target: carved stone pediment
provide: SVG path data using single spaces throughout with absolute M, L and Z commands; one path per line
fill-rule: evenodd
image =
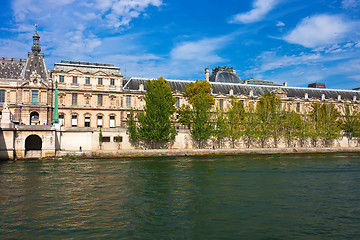
M 98 71 L 93 74 L 96 76 L 107 76 L 109 75 L 102 71 Z
M 282 98 L 286 98 L 287 96 L 287 92 L 282 88 L 281 87 L 277 88 L 278 89 L 272 91 L 272 93 L 276 93 L 275 94 L 280 96 Z

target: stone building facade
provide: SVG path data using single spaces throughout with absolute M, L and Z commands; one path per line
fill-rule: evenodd
M 40 36 L 35 31 L 32 48 L 26 59 L 0 58 L 0 111 L 2 111 L 5 103 L 11 115 L 11 122 L 29 132 L 31 130 L 27 125 L 36 125 L 39 132 L 40 126 L 46 125 L 46 131 L 50 131 L 52 135 L 47 138 L 45 132 L 42 140 L 50 150 L 50 144 L 54 144 L 54 150 L 94 150 L 99 149 L 112 150 L 133 148 L 128 140 L 127 129 L 127 121 L 131 110 L 140 111 L 144 106 L 144 95 L 146 91 L 146 82 L 151 79 L 133 77 L 124 79 L 119 67 L 109 64 L 67 61 L 56 62 L 52 71 L 46 68 L 44 57 L 40 45 Z M 214 110 L 217 107 L 225 109 L 229 107 L 232 98 L 243 101 L 245 105 L 256 103 L 265 92 L 274 92 L 280 96 L 282 103 L 281 107 L 304 114 L 309 110 L 312 103 L 316 101 L 334 103 L 342 113 L 344 109 L 344 103 L 352 103 L 359 108 L 360 90 L 348 90 L 326 89 L 323 84 L 314 84 L 306 88 L 294 87 L 256 79 L 249 79 L 242 81 L 232 68 L 224 67 L 213 68 L 211 75 L 209 69 L 206 68 L 204 78 L 210 83 L 215 100 Z M 185 87 L 193 81 L 185 80 L 167 80 L 176 99 L 176 108 L 187 103 L 182 94 Z M 179 133 L 175 141 L 174 148 L 192 148 L 188 130 L 176 122 L 178 117 L 175 113 L 172 119 L 177 125 Z M 56 81 L 58 88 L 58 110 L 61 129 L 48 129 L 54 118 L 54 96 Z M 20 145 L 25 145 L 28 135 L 24 134 L 24 139 L 18 141 Z M 102 129 L 103 143 L 99 142 L 100 129 Z M 26 153 L 26 149 L 22 152 Z

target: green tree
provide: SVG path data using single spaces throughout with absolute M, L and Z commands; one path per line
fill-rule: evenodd
M 152 148 L 158 148 L 162 147 L 170 141 L 174 140 L 177 133 L 175 127 L 171 122 L 170 117 L 175 111 L 174 105 L 176 100 L 172 95 L 171 89 L 167 81 L 161 77 L 160 78 L 153 80 L 147 82 L 147 90 L 145 94 L 145 103 L 144 111 L 137 115 L 139 122 L 139 127 L 138 129 L 139 137 Z
M 190 128 L 192 121 L 192 110 L 189 105 L 182 105 L 177 111 L 177 112 L 179 115 L 179 120 L 178 120 L 182 125 L 187 126 Z
M 244 132 L 244 128 L 245 118 L 246 114 L 243 102 L 239 100 L 232 99 L 231 103 L 231 107 L 229 108 L 227 112 L 228 126 L 228 134 L 230 138 L 232 145 L 233 148 L 235 148 L 235 142 L 243 136 Z
M 218 148 L 222 148 L 222 144 L 225 137 L 226 138 L 229 134 L 229 126 L 227 121 L 227 117 L 223 109 L 217 108 L 215 113 L 214 116 L 214 123 L 213 136 L 215 137 L 217 144 Z
M 273 137 L 275 147 L 277 147 L 279 136 L 280 138 L 281 130 L 280 132 L 281 127 L 279 117 L 280 119 L 280 107 L 281 101 L 279 96 L 274 93 L 267 92 L 259 98 L 259 102 L 257 103 L 257 107 L 256 111 L 260 121 L 259 128 L 259 138 L 261 143 L 261 147 L 265 147 L 267 140 L 271 137 Z
M 102 144 L 103 136 L 101 127 L 100 126 L 98 138 L 99 143 L 99 147 L 101 150 Z
M 140 138 L 139 135 L 136 125 L 136 123 L 134 117 L 134 113 L 132 109 L 130 112 L 130 115 L 128 121 L 128 127 L 129 139 L 131 143 L 137 147 L 138 146 L 138 142 Z
M 244 138 L 246 146 L 249 148 L 253 143 L 259 136 L 259 128 L 260 122 L 253 103 L 249 103 L 246 114 L 245 118 L 244 131 Z
M 321 138 L 326 146 L 331 145 L 333 141 L 340 136 L 341 125 L 339 120 L 340 112 L 336 109 L 335 105 L 331 103 L 329 104 L 316 102 L 312 106 L 312 110 L 310 114 L 313 126 L 312 130 L 310 135 L 313 141 L 313 145 L 317 147 L 317 141 Z
M 334 140 L 340 137 L 341 126 L 341 122 L 339 121 L 340 113 L 337 109 L 333 103 L 327 104 L 323 103 L 322 106 L 322 115 L 323 123 L 322 121 L 323 129 L 323 140 L 326 146 L 330 146 Z
M 355 108 L 353 104 L 346 104 L 345 106 L 343 119 L 342 122 L 342 128 L 344 132 L 348 139 L 348 145 L 349 147 L 351 142 L 353 138 L 354 137 L 358 137 L 360 134 L 360 128 L 359 113 Z
M 284 139 L 285 137 L 287 147 L 292 147 L 293 143 L 299 136 L 299 132 L 301 131 L 301 127 L 302 121 L 301 115 L 293 111 L 288 111 L 284 113 L 284 119 L 283 123 Z
M 191 112 L 187 117 L 181 116 L 182 118 L 189 119 L 188 116 L 190 116 L 191 120 L 191 128 L 190 132 L 194 140 L 198 143 L 198 147 L 201 148 L 203 147 L 203 143 L 208 140 L 211 136 L 213 127 L 211 121 L 211 116 L 210 111 L 214 103 L 214 98 L 211 93 L 211 88 L 210 84 L 206 81 L 202 80 L 196 80 L 198 81 L 189 84 L 185 87 L 184 92 L 184 96 L 191 105 Z

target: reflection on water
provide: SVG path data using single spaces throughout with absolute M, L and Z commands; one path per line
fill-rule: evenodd
M 0 163 L 0 235 L 4 238 L 22 239 L 45 238 L 103 239 L 108 238 L 137 239 L 287 239 L 358 239 L 360 235 L 360 154 L 298 154 L 294 155 L 255 155 L 206 157 L 99 159 L 45 160 L 20 161 Z

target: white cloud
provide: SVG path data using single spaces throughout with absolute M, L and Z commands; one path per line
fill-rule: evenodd
M 294 55 L 288 56 L 286 55 L 282 56 L 278 56 L 276 51 L 269 51 L 267 52 L 263 52 L 257 59 L 258 62 L 260 62 L 260 66 L 256 72 L 264 72 L 281 68 L 284 68 L 292 66 L 296 66 L 304 64 L 307 65 L 311 64 L 315 61 L 319 60 L 322 56 L 318 53 L 312 54 L 308 54 L 302 53 L 299 55 Z
M 232 40 L 232 35 L 228 35 L 216 38 L 207 38 L 200 40 L 196 41 L 184 42 L 180 43 L 171 51 L 170 55 L 173 60 L 191 61 L 198 62 L 216 62 L 223 61 L 223 58 L 216 54 L 216 51 L 223 48 L 228 42 Z
M 356 8 L 356 7 L 360 6 L 360 1 L 358 0 L 343 0 L 342 3 L 343 8 L 348 9 Z
M 254 0 L 253 7 L 253 9 L 248 12 L 244 13 L 240 13 L 232 17 L 231 23 L 251 23 L 259 21 L 263 19 L 267 13 L 273 9 L 277 3 L 277 0 Z
M 355 26 L 354 22 L 347 21 L 342 17 L 338 15 L 328 15 L 324 14 L 322 15 L 317 15 L 303 19 L 290 33 L 283 38 L 283 39 L 289 43 L 297 44 L 301 45 L 305 47 L 312 48 L 321 46 L 326 45 L 340 43 Z
M 278 21 L 276 25 L 278 27 L 284 27 L 285 25 L 286 24 L 280 21 Z

